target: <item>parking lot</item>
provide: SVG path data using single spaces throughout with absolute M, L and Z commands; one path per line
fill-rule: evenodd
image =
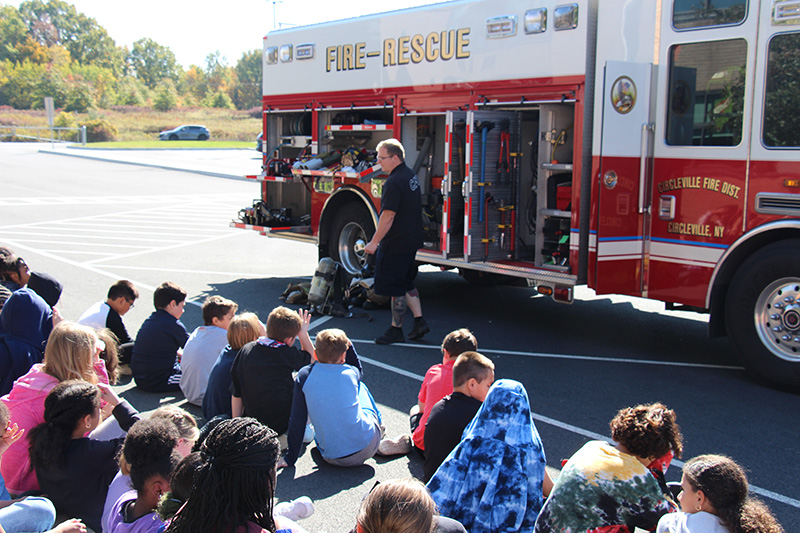
M 797 393 L 766 388 L 745 374 L 725 339 L 708 339 L 706 316 L 683 312 L 667 312 L 659 302 L 597 294 L 581 288 L 575 305 L 557 304 L 520 287 L 472 287 L 455 273 L 424 267 L 418 280 L 424 311 L 433 331 L 420 342 L 378 347 L 372 341 L 389 323 L 389 310 L 370 311 L 368 316 L 348 319 L 315 317 L 312 333 L 326 327 L 340 327 L 348 333 L 365 362 L 365 379 L 383 412 L 389 435 L 407 431 L 407 410 L 414 404 L 425 369 L 440 360 L 439 343 L 447 331 L 468 326 L 478 338 L 480 351 L 494 360 L 498 377 L 517 379 L 526 386 L 551 468 L 556 467 L 589 439 L 606 437 L 609 421 L 619 407 L 660 400 L 676 410 L 686 439 L 685 459 L 703 453 L 727 453 L 746 467 L 755 490 L 776 514 L 789 532 L 800 519 L 800 486 L 792 466 L 800 436 L 800 398 Z M 264 319 L 289 283 L 311 278 L 318 258 L 314 246 L 263 237 L 227 227 L 228 222 L 258 195 L 258 185 L 236 177 L 259 172 L 260 154 L 253 151 L 163 151 L 121 154 L 26 145 L 0 144 L 0 243 L 17 251 L 35 269 L 55 275 L 65 287 L 60 306 L 66 319 L 75 319 L 91 304 L 104 298 L 107 287 L 117 279 L 131 279 L 142 295 L 124 321 L 133 334 L 152 310 L 151 291 L 164 280 L 176 281 L 189 292 L 189 304 L 183 320 L 189 330 L 202 324 L 199 306 L 207 295 L 221 294 Z M 311 531 L 348 531 L 353 525 L 359 502 L 375 481 L 421 474 L 421 462 L 415 456 L 371 459 L 363 468 L 343 469 L 326 465 L 311 446 L 295 467 L 279 473 L 278 496 L 283 500 L 306 494 L 316 502 L 317 513 L 301 523 Z M 140 392 L 126 378 L 119 390 L 143 412 L 165 402 L 183 402 L 181 394 L 162 397 Z M 671 468 L 668 479 L 678 480 L 680 468 Z M 105 161 L 117 158 L 129 164 Z

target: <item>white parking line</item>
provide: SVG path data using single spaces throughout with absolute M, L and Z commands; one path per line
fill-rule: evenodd
M 532 412 L 531 414 L 534 420 L 595 440 L 604 440 L 608 442 L 612 442 L 608 437 L 549 417 Z M 800 500 L 766 489 L 750 484 L 748 489 L 752 492 L 796 508 L 800 509 Z M 364 362 L 383 369 L 421 382 L 424 380 L 424 376 L 401 369 L 388 364 L 359 355 L 359 359 Z M 489 350 L 481 349 L 482 352 L 492 352 L 500 354 L 510 354 L 523 352 L 511 352 L 499 350 Z M 672 464 L 679 468 L 683 468 L 684 462 L 673 458 Z M 355 343 L 373 344 L 373 341 L 350 339 Z M 421 348 L 434 348 L 428 346 L 418 345 L 406 345 Z M 555 357 L 562 357 L 555 354 L 546 354 Z M 594 359 L 607 361 L 607 359 L 595 358 Z M 439 350 L 438 345 L 435 349 Z
M 174 269 L 158 267 L 146 267 L 119 265 L 107 265 L 103 268 L 113 269 L 130 270 L 151 271 L 196 274 L 235 276 L 242 277 L 263 278 L 265 273 L 247 273 L 227 271 L 213 271 L 203 270 L 181 269 Z
M 523 357 L 551 359 L 576 360 L 600 362 L 609 362 L 631 364 L 637 364 L 691 368 L 725 369 L 728 370 L 744 370 L 744 367 L 724 365 L 717 365 L 683 362 L 632 359 L 563 354 L 543 353 L 481 348 L 481 353 L 503 355 L 514 355 Z M 413 344 L 409 343 L 395 343 L 394 346 L 399 346 L 440 351 L 440 346 L 436 345 Z M 376 344 L 371 340 L 363 340 L 351 339 L 353 343 Z
M 87 264 L 95 264 L 100 262 L 120 259 L 160 252 L 173 249 L 189 246 L 198 245 L 232 237 L 241 233 L 237 232 L 231 232 L 225 234 L 205 239 L 188 241 L 182 242 L 174 245 L 161 247 L 157 248 L 124 254 L 111 255 L 105 258 L 89 261 L 87 261 Z

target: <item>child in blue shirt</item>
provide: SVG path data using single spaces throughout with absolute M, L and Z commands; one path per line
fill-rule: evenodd
M 176 391 L 180 389 L 181 373 L 179 361 L 181 351 L 189 337 L 188 331 L 180 320 L 185 308 L 186 291 L 173 282 L 164 282 L 156 289 L 154 295 L 154 305 L 156 309 L 143 323 L 136 337 L 130 366 L 137 385 L 142 390 L 152 392 L 161 392 Z
M 383 429 L 380 413 L 366 385 L 361 382 L 362 370 L 357 354 L 345 333 L 338 329 L 329 329 L 317 333 L 315 345 L 316 362 L 302 368 L 295 378 L 292 408 L 288 433 L 288 451 L 283 466 L 290 466 L 295 463 L 300 453 L 306 420 L 310 419 L 315 431 L 317 447 L 325 461 L 336 466 L 358 466 L 377 453 L 381 444 Z M 408 453 L 411 448 L 410 438 L 405 434 L 402 449 L 391 450 L 395 453 Z

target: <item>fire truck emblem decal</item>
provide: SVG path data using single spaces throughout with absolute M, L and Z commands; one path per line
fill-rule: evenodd
M 632 79 L 626 76 L 621 76 L 615 80 L 612 86 L 610 96 L 613 107 L 619 114 L 627 114 L 634 108 L 637 98 L 637 92 L 635 84 Z

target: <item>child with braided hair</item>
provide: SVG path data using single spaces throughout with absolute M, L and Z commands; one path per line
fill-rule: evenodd
M 99 531 L 103 503 L 110 483 L 117 471 L 116 455 L 121 447 L 124 439 L 98 440 L 87 437 L 99 424 L 101 399 L 113 406 L 113 414 L 122 429 L 126 430 L 139 418 L 138 412 L 125 401 L 121 400 L 111 388 L 104 384 L 96 385 L 81 380 L 70 380 L 56 385 L 47 396 L 44 403 L 44 422 L 30 431 L 30 456 L 40 487 L 54 504 L 58 513 L 82 519 L 86 525 L 94 530 Z
M 280 448 L 276 432 L 252 418 L 240 417 L 222 421 L 211 431 L 201 447 L 203 460 L 196 472 L 191 493 L 186 503 L 173 518 L 165 533 L 193 533 L 200 531 L 227 533 L 299 533 L 304 531 L 290 520 L 280 516 L 273 516 L 273 500 L 277 477 L 277 466 Z
M 702 455 L 689 460 L 684 466 L 681 483 L 682 491 L 678 496 L 682 511 L 665 515 L 658 522 L 657 533 L 783 533 L 783 529 L 766 506 L 758 500 L 748 496 L 748 483 L 743 469 L 733 459 L 720 455 Z

